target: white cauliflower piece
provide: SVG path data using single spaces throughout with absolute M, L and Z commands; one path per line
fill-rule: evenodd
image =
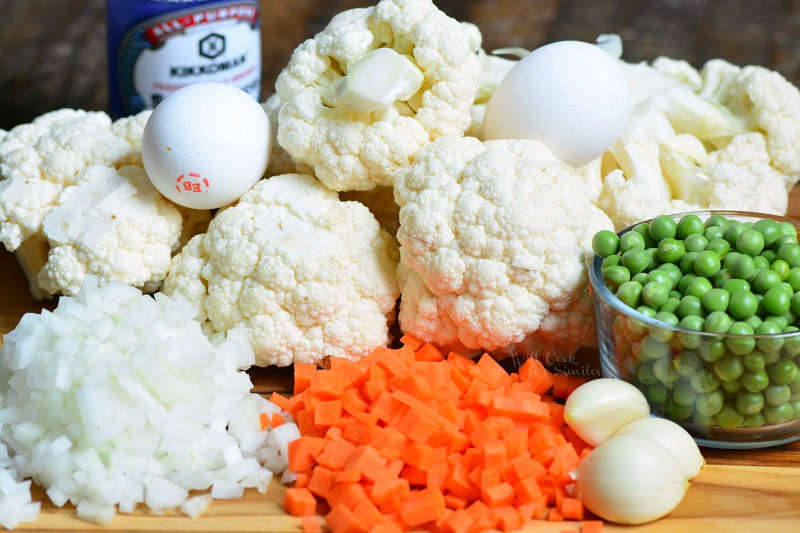
M 344 201 L 356 201 L 362 203 L 370 210 L 377 220 L 382 228 L 387 231 L 390 235 L 395 236 L 399 227 L 399 207 L 394 200 L 393 187 L 379 186 L 371 190 L 365 191 L 355 191 L 343 192 L 339 194 L 340 199 Z
M 270 153 L 268 165 L 265 175 L 268 177 L 282 174 L 291 173 L 312 174 L 313 170 L 307 165 L 296 163 L 292 158 L 280 145 L 277 141 L 279 117 L 282 102 L 277 93 L 273 94 L 262 103 L 262 107 L 269 118 L 271 139 L 270 147 Z
M 596 202 L 613 219 L 617 230 L 662 213 L 702 209 L 750 210 L 774 214 L 785 214 L 788 203 L 787 191 L 800 179 L 800 157 L 795 147 L 800 143 L 800 92 L 779 74 L 760 67 L 737 67 L 720 60 L 711 60 L 699 73 L 685 62 L 659 58 L 650 67 L 644 64 L 627 67 L 629 78 L 641 84 L 641 97 L 626 131 L 610 150 L 580 170 L 589 184 L 603 183 Z
M 391 186 L 393 173 L 410 163 L 417 150 L 432 139 L 448 135 L 462 135 L 470 122 L 470 108 L 478 88 L 481 68 L 477 53 L 480 47 L 480 33 L 443 14 L 430 0 L 381 0 L 375 7 L 347 10 L 333 17 L 325 29 L 296 48 L 289 63 L 276 80 L 276 90 L 282 102 L 278 124 L 278 143 L 295 161 L 313 167 L 314 174 L 332 190 L 368 190 L 378 185 Z M 381 97 L 386 93 L 377 90 L 380 85 L 394 82 L 392 89 L 407 90 L 414 72 L 421 72 L 419 90 L 386 106 L 370 111 L 354 110 L 352 103 L 360 98 Z M 391 67 L 381 67 L 374 54 L 385 49 L 394 50 L 380 55 L 394 57 Z M 359 85 L 347 77 L 358 71 Z
M 586 287 L 585 258 L 591 254 L 591 240 L 596 230 L 613 228 L 610 219 L 590 202 L 583 179 L 536 140 L 508 140 L 483 142 L 466 137 L 439 139 L 421 149 L 411 166 L 397 174 L 394 199 L 401 206 L 398 236 L 401 247 L 401 266 L 397 269 L 402 292 L 399 320 L 403 330 L 439 345 L 504 352 L 521 345 L 545 325 L 549 328 L 547 335 L 569 337 L 572 342 L 562 347 L 567 351 L 576 350 L 583 342 L 591 343 L 590 335 L 573 336 L 558 329 L 576 322 L 594 323 L 590 309 L 575 305 Z
M 249 330 L 258 365 L 284 366 L 299 362 L 315 363 L 327 356 L 358 358 L 389 341 L 388 324 L 392 316 L 398 292 L 394 271 L 397 261 L 396 243 L 383 231 L 367 208 L 357 202 L 344 202 L 310 175 L 287 174 L 260 181 L 233 206 L 218 213 L 205 234 L 195 236 L 173 260 L 162 290 L 168 294 L 180 293 L 197 308 L 199 318 L 209 320 L 210 332 L 225 332 L 242 325 Z
M 113 122 L 111 126 L 111 130 L 114 135 L 127 141 L 132 148 L 132 152 L 128 158 L 120 163 L 125 164 L 132 164 L 142 166 L 141 151 L 142 138 L 145 126 L 153 110 L 144 110 L 137 114 L 121 118 Z

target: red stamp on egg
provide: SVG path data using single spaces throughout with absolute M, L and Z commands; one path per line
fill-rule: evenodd
M 191 172 L 186 174 L 181 174 L 176 180 L 175 188 L 180 194 L 187 193 L 208 193 L 210 186 L 208 179 L 203 177 L 198 173 Z

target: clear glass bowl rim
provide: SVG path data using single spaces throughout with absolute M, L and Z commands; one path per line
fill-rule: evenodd
M 617 298 L 604 283 L 601 270 L 603 258 L 593 253 L 590 263 L 589 277 L 594 296 L 623 315 L 636 319 L 646 325 L 676 332 L 696 335 L 701 338 L 712 339 L 737 338 L 772 339 L 787 339 L 800 338 L 800 331 L 774 334 L 735 335 L 691 330 L 668 324 L 650 317 L 630 307 Z M 667 214 L 676 221 L 687 215 L 696 215 L 704 221 L 712 215 L 721 215 L 727 218 L 772 219 L 778 222 L 789 222 L 797 229 L 800 236 L 800 222 L 790 217 L 753 212 L 728 210 L 703 210 Z M 618 232 L 617 235 L 621 236 L 640 224 L 652 222 L 653 218 L 636 223 Z

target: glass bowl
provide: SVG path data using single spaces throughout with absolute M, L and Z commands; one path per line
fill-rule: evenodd
M 653 414 L 671 419 L 686 428 L 701 445 L 715 448 L 746 449 L 774 446 L 800 440 L 800 372 L 792 387 L 788 407 L 771 406 L 766 400 L 762 409 L 747 417 L 742 411 L 753 413 L 760 403 L 756 397 L 742 393 L 737 406 L 740 391 L 744 391 L 743 378 L 751 389 L 762 386 L 756 383 L 764 375 L 744 377 L 749 371 L 745 369 L 739 377 L 734 379 L 743 357 L 762 354 L 767 367 L 783 359 L 790 359 L 800 367 L 800 331 L 770 335 L 732 335 L 692 331 L 658 321 L 628 306 L 616 297 L 603 281 L 601 256 L 593 256 L 589 272 L 595 307 L 601 369 L 603 376 L 627 381 L 638 387 L 648 399 Z M 800 231 L 800 224 L 789 218 L 755 213 L 731 211 L 698 211 L 693 213 L 704 221 L 715 213 L 740 222 L 756 221 L 765 218 L 792 223 Z M 689 213 L 669 215 L 676 220 Z M 632 226 L 620 232 L 620 236 L 632 230 Z M 767 420 L 768 407 L 771 420 Z

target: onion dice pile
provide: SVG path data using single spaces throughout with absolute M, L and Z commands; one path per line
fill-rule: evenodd
M 156 294 L 154 298 L 120 282 L 101 286 L 91 278 L 77 297 L 61 297 L 56 310 L 24 315 L 16 329 L 7 335 L 0 353 L 0 444 L 7 445 L 11 459 L 0 459 L 0 466 L 13 467 L 0 472 L 0 517 L 7 501 L 18 509 L 11 519 L 30 520 L 36 515 L 30 503 L 29 483 L 20 485 L 16 480 L 30 477 L 45 488 L 49 499 L 59 507 L 70 501 L 77 506 L 78 517 L 98 523 L 109 523 L 116 511 L 131 512 L 142 501 L 154 512 L 176 507 L 189 516 L 197 516 L 210 502 L 209 495 L 189 497 L 189 491 L 210 489 L 212 498 L 236 498 L 249 486 L 265 492 L 273 474 L 285 470 L 288 442 L 300 435 L 289 414 L 251 391 L 252 384 L 247 374 L 239 370 L 253 364 L 254 356 L 244 332 L 235 329 L 216 347 L 205 337 L 191 307 L 185 301 Z M 261 426 L 262 413 L 279 413 L 286 422 L 272 430 Z
M 0 442 L 0 526 L 11 529 L 21 522 L 33 521 L 39 513 L 40 503 L 32 501 L 30 489 L 31 481 L 20 481 L 6 447 Z

